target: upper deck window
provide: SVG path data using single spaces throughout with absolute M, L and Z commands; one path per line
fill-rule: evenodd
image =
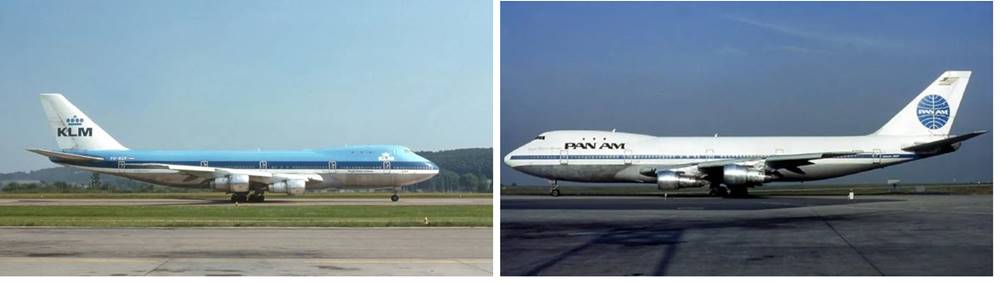
M 545 136 L 539 136 L 535 137 L 535 140 L 544 140 L 545 138 Z

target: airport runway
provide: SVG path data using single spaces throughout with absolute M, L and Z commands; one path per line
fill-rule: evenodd
M 486 198 L 412 198 L 408 199 L 404 197 L 397 202 L 390 201 L 388 197 L 376 199 L 360 199 L 350 198 L 340 199 L 318 198 L 314 199 L 300 198 L 288 198 L 284 199 L 278 198 L 271 199 L 258 203 L 241 203 L 241 205 L 258 206 L 287 206 L 320 205 L 324 206 L 339 205 L 492 205 L 492 199 Z M 233 202 L 221 197 L 217 200 L 207 199 L 0 199 L 0 206 L 35 206 L 42 205 L 51 206 L 55 205 L 64 206 L 98 205 L 102 206 L 115 205 L 209 205 L 232 206 Z
M 843 197 L 774 197 L 749 199 L 625 197 L 581 197 L 503 196 L 501 202 L 501 275 L 992 275 L 992 195 L 887 195 L 883 196 L 860 196 L 852 202 Z
M 269 275 L 448 275 L 489 276 L 492 272 L 492 228 L 367 228 L 361 229 L 331 228 L 315 229 L 311 228 L 293 229 L 278 228 L 128 229 L 8 228 L 0 228 L 0 276 L 25 275 Z

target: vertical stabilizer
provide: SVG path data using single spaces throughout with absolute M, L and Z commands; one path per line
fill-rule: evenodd
M 887 123 L 874 133 L 874 135 L 932 135 L 945 136 L 949 134 L 953 124 L 972 71 L 946 71 L 908 104 Z
M 128 150 L 112 137 L 97 124 L 60 94 L 40 94 L 41 102 L 49 124 L 56 137 L 59 148 L 63 149 L 86 150 Z

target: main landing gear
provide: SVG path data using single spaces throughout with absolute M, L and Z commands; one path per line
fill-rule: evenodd
M 714 184 L 714 183 L 710 185 L 710 189 L 709 194 L 710 196 L 714 196 L 725 197 L 729 195 L 729 193 L 728 189 L 720 184 Z
M 252 202 L 263 202 L 265 198 L 264 192 L 262 191 L 258 192 L 256 192 L 252 193 L 249 197 L 249 201 Z
M 264 192 L 259 192 L 256 191 L 252 192 L 232 192 L 230 200 L 235 203 L 240 202 L 263 202 L 265 199 Z
M 230 200 L 234 203 L 243 202 L 247 202 L 248 200 L 248 193 L 244 192 L 232 192 Z
M 744 198 L 749 197 L 748 188 L 744 186 L 735 186 L 729 187 L 718 184 L 712 184 L 710 187 L 709 195 L 712 196 L 726 197 L 739 198 Z
M 744 198 L 749 197 L 748 188 L 746 187 L 732 187 L 730 190 L 730 197 L 737 198 Z
M 552 197 L 556 197 L 560 196 L 560 192 L 558 189 L 558 181 L 556 180 L 549 180 L 550 186 L 550 194 Z

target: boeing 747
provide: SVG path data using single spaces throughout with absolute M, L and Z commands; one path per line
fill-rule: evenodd
M 988 131 L 976 131 L 955 136 L 950 132 L 972 71 L 946 71 L 876 132 L 861 136 L 777 137 L 659 137 L 610 131 L 551 131 L 540 134 L 531 141 L 507 154 L 503 161 L 515 170 L 550 180 L 550 195 L 559 196 L 558 181 L 618 183 L 656 183 L 660 190 L 676 190 L 682 188 L 709 186 L 713 195 L 746 195 L 749 188 L 771 182 L 819 180 L 843 176 L 940 155 L 956 151 L 962 141 L 981 135 Z
M 41 94 L 41 102 L 50 126 L 56 137 L 59 150 L 32 149 L 27 150 L 47 157 L 54 163 L 91 172 L 114 175 L 165 186 L 192 188 L 207 188 L 231 194 L 232 202 L 263 201 L 265 192 L 293 195 L 301 194 L 308 190 L 334 188 L 342 189 L 349 188 L 393 189 L 392 201 L 398 201 L 402 186 L 415 184 L 432 178 L 440 171 L 436 165 L 405 147 L 392 145 L 369 145 L 317 150 L 295 151 L 196 151 L 134 150 L 126 148 L 90 118 L 60 94 Z

